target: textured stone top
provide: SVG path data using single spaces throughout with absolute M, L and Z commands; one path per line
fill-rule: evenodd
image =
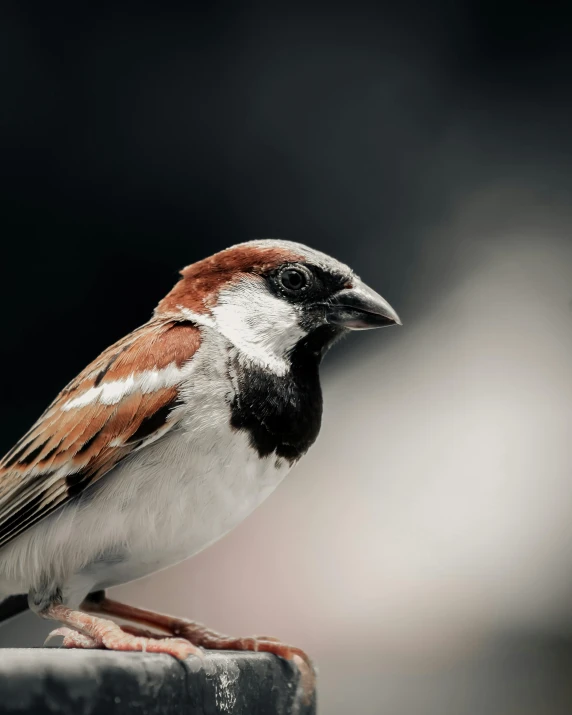
M 7 714 L 110 715 L 131 713 L 155 715 L 309 715 L 315 714 L 315 703 L 303 706 L 298 689 L 298 671 L 287 662 L 269 654 L 206 652 L 203 663 L 193 656 L 183 663 L 168 656 L 142 653 L 123 653 L 91 650 L 77 651 L 49 648 L 32 649 L 0 649 L 0 713 Z

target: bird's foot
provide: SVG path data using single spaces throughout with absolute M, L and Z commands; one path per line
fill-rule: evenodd
M 300 673 L 300 685 L 305 701 L 309 702 L 315 689 L 316 677 L 312 663 L 308 655 L 300 648 L 286 644 L 276 638 L 270 636 L 230 637 L 209 629 L 198 623 L 182 619 L 173 618 L 170 632 L 175 636 L 184 638 L 194 645 L 207 649 L 264 652 L 270 653 L 293 662 L 297 667 Z
M 44 646 L 54 637 L 62 637 L 63 641 L 61 647 L 73 649 L 102 649 L 106 647 L 102 643 L 97 641 L 81 632 L 62 626 L 50 632 L 45 640 Z M 142 638 L 160 640 L 161 636 L 149 630 L 130 625 L 123 625 L 119 626 L 124 633 Z M 197 655 L 203 656 L 203 651 L 199 649 Z M 176 639 L 166 639 L 162 639 L 171 641 Z
M 65 625 L 50 633 L 48 639 L 55 635 L 64 636 L 63 647 L 70 648 L 101 648 L 118 651 L 133 651 L 168 654 L 182 660 L 191 655 L 203 657 L 202 650 L 185 639 L 176 637 L 166 638 L 155 636 L 151 632 L 129 627 L 123 628 L 114 622 L 70 609 L 60 605 L 49 606 L 42 615 L 59 621 Z
M 261 636 L 238 638 L 230 637 L 209 629 L 198 623 L 123 604 L 109 599 L 103 594 L 94 594 L 84 602 L 83 608 L 99 615 L 116 617 L 156 628 L 167 633 L 176 638 L 183 639 L 197 649 L 231 650 L 263 652 L 271 653 L 294 663 L 300 672 L 300 687 L 304 701 L 308 703 L 314 694 L 316 679 L 315 672 L 309 656 L 299 648 L 288 645 L 273 637 Z

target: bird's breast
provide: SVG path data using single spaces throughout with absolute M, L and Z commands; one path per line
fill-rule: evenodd
M 253 442 L 251 431 L 232 425 L 232 404 L 236 396 L 234 384 L 228 379 L 226 369 L 212 373 L 217 367 L 216 361 L 208 360 L 203 371 L 200 365 L 182 392 L 184 410 L 178 426 L 166 436 L 131 456 L 103 480 L 92 503 L 101 511 L 107 511 L 107 521 L 113 520 L 124 524 L 123 543 L 128 544 L 129 563 L 113 565 L 112 571 L 119 574 L 126 569 L 132 569 L 131 579 L 193 555 L 221 537 L 237 525 L 271 494 L 297 460 L 283 457 L 273 449 L 262 455 Z M 110 514 L 119 510 L 114 519 Z
M 237 525 L 271 494 L 291 468 L 289 462 L 272 457 L 260 458 L 253 450 L 244 434 L 219 428 L 212 431 L 211 438 L 180 432 L 165 439 L 135 461 L 114 479 L 122 494 L 130 490 L 131 482 L 137 481 L 137 499 L 124 508 L 124 516 L 129 524 L 127 539 L 131 559 L 135 561 L 139 559 L 144 570 L 146 562 L 160 568 L 193 555 L 221 537 Z

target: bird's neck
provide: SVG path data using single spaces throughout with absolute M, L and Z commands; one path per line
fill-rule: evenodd
M 322 395 L 319 377 L 319 364 L 325 351 L 339 335 L 339 330 L 324 327 L 307 335 L 298 342 L 288 357 L 288 370 L 282 374 L 275 373 L 237 355 L 233 360 L 233 372 L 237 377 L 236 391 L 231 406 L 231 420 L 234 428 L 248 431 L 252 445 L 261 457 L 274 456 L 278 459 L 285 459 L 293 464 L 301 458 L 317 438 L 321 426 L 322 406 Z

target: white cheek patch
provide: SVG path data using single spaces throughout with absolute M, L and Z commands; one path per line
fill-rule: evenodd
M 219 295 L 217 304 L 212 311 L 218 330 L 244 354 L 254 362 L 271 370 L 278 375 L 284 375 L 289 369 L 288 353 L 306 333 L 298 324 L 298 314 L 295 308 L 285 300 L 271 294 L 262 280 L 247 278 L 222 291 Z

